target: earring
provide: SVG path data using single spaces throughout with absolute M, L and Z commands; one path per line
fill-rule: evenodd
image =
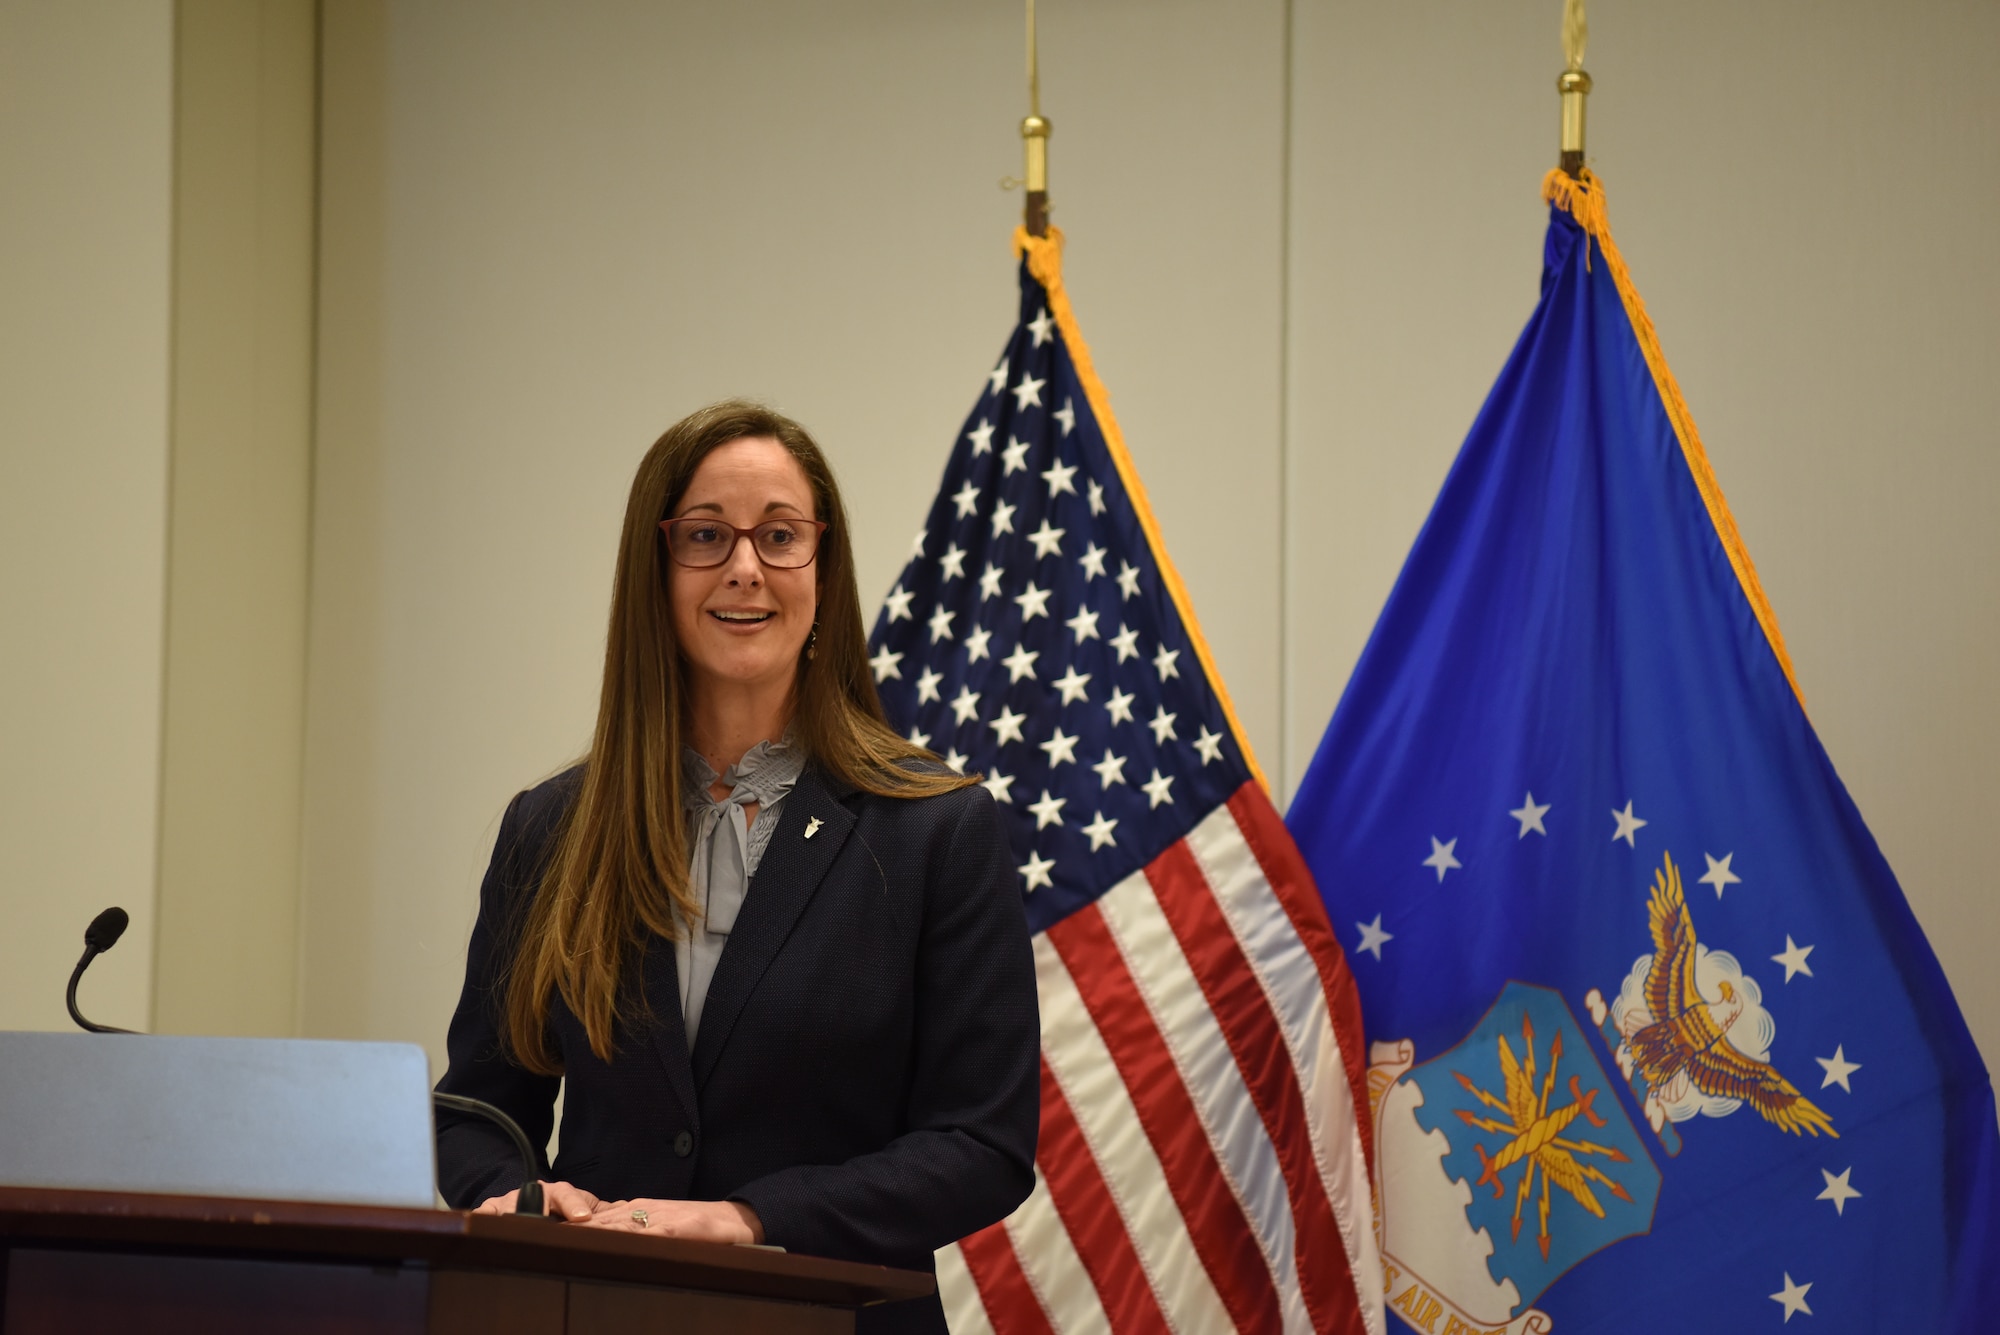
M 809 661 L 815 657 L 818 622 L 815 620 L 811 628 L 805 650 L 805 656 Z

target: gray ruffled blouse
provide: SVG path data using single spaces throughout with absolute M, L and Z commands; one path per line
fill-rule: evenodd
M 697 751 L 684 749 L 682 760 L 684 792 L 692 849 L 690 880 L 695 899 L 704 907 L 701 920 L 689 924 L 676 909 L 676 924 L 682 929 L 674 944 L 687 1044 L 692 1051 L 710 983 L 764 851 L 776 826 L 780 806 L 804 769 L 804 753 L 789 741 L 765 742 L 753 746 L 721 776 Z M 732 790 L 720 802 L 713 799 L 709 790 L 718 780 Z M 759 805 L 754 823 L 746 820 L 745 807 Z

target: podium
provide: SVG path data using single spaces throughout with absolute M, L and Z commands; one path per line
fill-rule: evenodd
M 853 1331 L 858 1308 L 930 1294 L 935 1282 L 928 1274 L 751 1248 L 678 1241 L 571 1226 L 548 1220 L 393 1207 L 0 1186 L 0 1335 L 109 1330 L 230 1335 L 277 1331 L 290 1335 L 560 1335 L 566 1332 L 674 1332 L 678 1335 L 828 1335 Z

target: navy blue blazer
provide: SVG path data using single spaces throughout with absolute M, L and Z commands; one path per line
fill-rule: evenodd
M 735 1199 L 757 1211 L 768 1242 L 803 1253 L 930 1271 L 933 1250 L 1007 1216 L 1031 1191 L 1039 1112 L 1039 1025 L 1032 954 L 1009 850 L 991 796 L 980 786 L 922 799 L 890 799 L 846 788 L 809 766 L 789 794 L 714 975 L 693 1052 L 686 1046 L 672 943 L 654 939 L 637 969 L 647 1020 L 619 1028 L 611 1061 L 593 1055 L 579 1019 L 555 996 L 549 1026 L 567 1078 L 559 1153 L 550 1173 L 605 1198 Z M 510 1112 L 537 1145 L 547 1144 L 559 1082 L 508 1061 L 500 1042 L 500 985 L 519 929 L 581 775 L 576 768 L 516 797 L 505 814 L 484 885 L 440 1090 L 486 1100 Z M 461 1209 L 519 1185 L 519 1159 L 497 1127 L 439 1110 L 439 1189 Z M 859 1331 L 944 1331 L 943 1309 L 936 1297 L 862 1311 Z

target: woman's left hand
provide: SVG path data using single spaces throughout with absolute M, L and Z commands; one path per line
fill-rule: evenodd
M 628 1200 L 600 1202 L 586 1222 L 588 1226 L 690 1240 L 724 1243 L 761 1243 L 764 1237 L 761 1222 L 754 1211 L 738 1201 L 694 1201 L 641 1198 Z

